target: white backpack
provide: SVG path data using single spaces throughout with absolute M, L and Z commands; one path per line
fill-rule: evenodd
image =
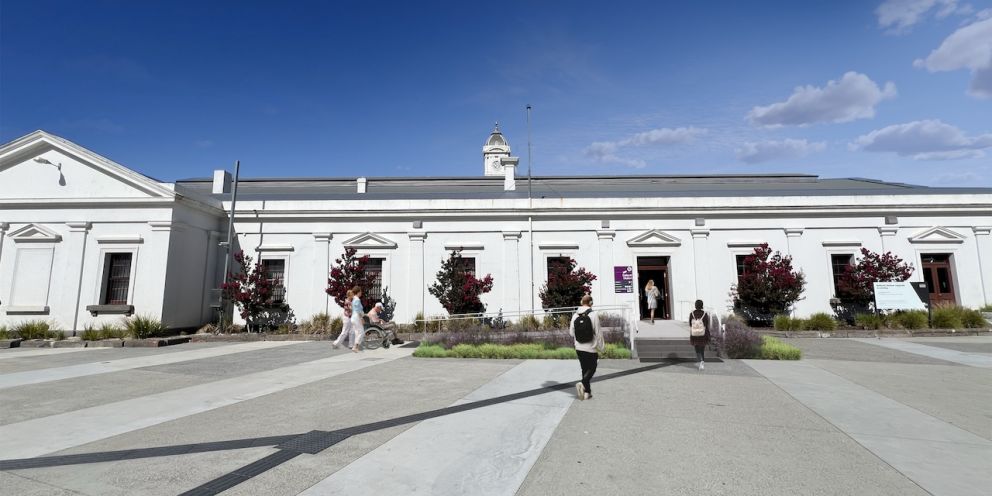
M 704 319 L 708 318 L 706 312 L 699 318 L 694 318 L 690 326 L 690 332 L 691 336 L 696 337 L 700 337 L 705 336 L 706 332 L 706 328 Z

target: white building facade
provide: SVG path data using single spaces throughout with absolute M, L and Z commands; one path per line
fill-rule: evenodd
M 235 217 L 236 245 L 264 263 L 284 287 L 284 297 L 299 320 L 321 312 L 336 316 L 342 312 L 325 292 L 329 267 L 349 247 L 371 257 L 379 282 L 397 302 L 396 321 L 410 322 L 416 314 L 443 315 L 445 311 L 427 289 L 450 250 L 461 250 L 478 275 L 493 274 L 494 288 L 482 298 L 490 311 L 518 312 L 541 307 L 537 294 L 547 279 L 548 268 L 567 256 L 598 276 L 592 291 L 598 305 L 638 306 L 645 281 L 652 278 L 663 290 L 662 312 L 666 318 L 685 319 L 697 297 L 716 309 L 728 309 L 741 258 L 762 242 L 790 256 L 807 277 L 807 289 L 793 313 L 831 312 L 835 272 L 863 248 L 878 252 L 890 251 L 914 265 L 913 281 L 927 281 L 934 299 L 976 308 L 992 301 L 992 188 L 933 188 L 861 179 L 826 179 L 800 174 L 681 176 L 534 177 L 530 183 L 516 174 L 517 161 L 497 127 L 483 146 L 483 174 L 478 177 L 252 179 L 240 181 Z M 38 131 L 0 147 L 0 325 L 40 318 L 56 321 L 62 329 L 78 329 L 129 313 L 154 316 L 173 328 L 194 327 L 211 320 L 211 291 L 221 279 L 230 195 L 211 179 L 157 182 L 63 139 Z M 626 270 L 631 283 L 621 281 Z

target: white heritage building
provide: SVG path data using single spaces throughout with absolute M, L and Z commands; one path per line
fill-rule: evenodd
M 284 282 L 284 298 L 301 320 L 319 312 L 340 315 L 340 309 L 324 292 L 329 265 L 349 246 L 371 256 L 380 281 L 398 302 L 396 320 L 409 323 L 417 313 L 444 314 L 442 307 L 426 290 L 449 250 L 462 250 L 471 271 L 494 275 L 494 290 L 483 298 L 490 311 L 516 312 L 541 307 L 536 292 L 545 283 L 549 266 L 568 256 L 598 276 L 593 292 L 598 305 L 637 305 L 646 279 L 654 279 L 662 289 L 664 318 L 684 319 L 697 297 L 715 309 L 726 309 L 742 256 L 764 241 L 790 256 L 809 277 L 805 297 L 794 309 L 798 316 L 831 309 L 835 273 L 864 247 L 877 252 L 892 251 L 915 266 L 914 280 L 928 282 L 933 299 L 977 307 L 992 302 L 992 188 L 934 188 L 856 178 L 826 179 L 800 174 L 732 175 L 535 177 L 530 184 L 516 172 L 518 162 L 497 126 L 483 145 L 484 174 L 477 177 L 331 178 L 242 179 L 234 218 L 238 246 L 263 261 L 273 278 Z M 133 314 L 151 315 L 173 328 L 195 327 L 212 320 L 211 291 L 221 280 L 230 196 L 222 172 L 214 177 L 163 184 L 64 139 L 39 130 L 0 147 L 0 326 L 40 317 L 70 331 Z M 616 281 L 627 269 L 632 275 L 632 285 Z

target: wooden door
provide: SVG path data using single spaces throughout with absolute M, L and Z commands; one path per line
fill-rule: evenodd
M 956 298 L 955 294 L 949 254 L 925 254 L 921 256 L 923 277 L 928 289 L 930 296 L 931 305 L 952 304 L 956 304 Z

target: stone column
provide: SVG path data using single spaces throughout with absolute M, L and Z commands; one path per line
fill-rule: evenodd
M 218 252 L 219 245 L 221 237 L 221 232 L 217 231 L 207 231 L 207 244 L 205 252 L 205 267 L 203 281 L 202 285 L 205 292 L 202 299 L 201 308 L 201 320 L 205 322 L 212 322 L 214 315 L 214 308 L 212 305 L 220 301 L 218 292 L 220 284 L 218 278 L 218 261 L 221 255 Z
M 613 285 L 613 244 L 616 233 L 615 230 L 597 230 L 599 258 L 599 267 L 597 276 L 598 286 L 599 290 L 595 296 L 595 302 L 600 305 L 609 306 L 613 306 L 617 304 L 615 291 Z
M 329 313 L 329 304 L 330 298 L 326 291 L 329 273 L 330 261 L 330 241 L 333 237 L 331 233 L 313 233 L 314 241 L 315 245 L 313 251 L 314 256 L 313 265 L 313 283 L 312 290 L 314 295 L 313 308 L 313 314 L 322 312 Z
M 414 317 L 417 312 L 423 313 L 425 308 L 424 265 L 424 244 L 427 233 L 423 232 L 408 232 L 410 243 L 410 256 L 408 264 L 408 272 L 409 276 L 407 286 L 407 299 L 410 303 L 410 307 L 408 311 L 407 320 L 412 322 Z
M 71 327 L 74 336 L 78 329 L 84 269 L 86 257 L 86 242 L 89 230 L 93 226 L 88 222 L 67 222 L 66 224 L 69 229 L 69 235 L 65 245 L 67 253 L 66 268 L 64 272 L 65 282 L 69 282 L 75 291 L 63 291 L 63 299 L 60 310 L 64 311 L 72 308 Z M 78 260 L 78 265 L 74 262 Z
M 519 260 L 519 241 L 521 237 L 521 231 L 503 231 L 503 267 L 502 300 L 501 306 L 506 313 L 516 312 L 513 317 L 507 317 L 513 321 L 519 318 L 521 295 L 521 286 Z
M 978 254 L 978 260 L 982 283 L 984 303 L 988 304 L 992 303 L 992 234 L 992 226 L 980 226 L 973 228 Z
M 804 228 L 793 227 L 784 229 L 786 236 L 788 254 L 793 258 L 793 268 L 801 270 L 808 275 L 816 272 L 811 270 L 811 267 L 808 267 L 807 262 L 800 257 L 795 256 L 801 251 L 799 249 L 802 236 L 804 232 Z M 792 315 L 796 314 L 797 307 L 793 306 L 792 311 Z M 796 304 L 802 304 L 802 300 Z
M 701 299 L 707 304 L 712 304 L 709 292 L 709 273 L 708 268 L 711 262 L 708 258 L 708 237 L 711 231 L 706 228 L 695 228 L 690 231 L 692 236 L 695 276 L 696 299 Z

